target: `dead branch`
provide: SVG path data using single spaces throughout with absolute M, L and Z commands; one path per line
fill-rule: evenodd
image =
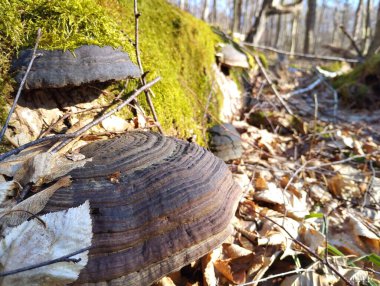
M 240 286 L 246 286 L 256 284 L 262 282 L 268 281 L 275 278 L 286 276 L 290 274 L 298 274 L 308 272 L 312 272 L 316 270 L 308 269 L 310 270 L 306 269 L 299 268 L 301 269 L 298 269 L 290 271 L 272 275 L 269 276 L 261 279 L 251 281 L 246 283 L 240 284 L 237 285 Z
M 82 258 L 70 258 L 72 257 L 79 254 L 89 250 L 91 246 L 84 248 L 77 251 L 61 257 L 48 261 L 33 265 L 25 267 L 20 268 L 13 270 L 0 273 L 0 277 L 3 277 L 12 275 L 42 267 L 53 264 L 61 262 L 70 262 L 77 263 L 82 260 L 80 259 Z
M 352 35 L 347 31 L 343 25 L 340 25 L 340 28 L 345 36 L 350 40 L 351 44 L 354 48 L 360 58 L 363 59 L 363 55 Z
M 135 26 L 135 51 L 138 64 L 141 74 L 140 81 L 142 85 L 146 85 L 146 80 L 145 80 L 143 67 L 141 61 L 139 47 L 139 24 L 138 20 L 141 15 L 138 11 L 137 0 L 134 0 L 134 4 Z M 163 131 L 161 126 L 158 120 L 158 117 L 153 104 L 150 94 L 154 95 L 153 91 L 149 88 L 148 89 L 144 91 L 146 96 L 147 101 L 151 111 L 156 125 L 160 133 L 163 134 Z
M 307 87 L 296 90 L 293 91 L 282 96 L 285 97 L 287 99 L 288 99 L 293 96 L 296 95 L 302 94 L 308 92 L 312 90 L 320 84 L 321 84 L 323 80 L 320 78 L 319 78 L 313 82 L 309 85 Z
M 283 99 L 277 90 L 275 86 L 270 78 L 266 72 L 265 68 L 264 67 L 261 62 L 260 58 L 256 55 L 254 55 L 254 58 L 258 65 L 260 69 L 267 81 L 271 87 L 275 95 L 279 100 L 289 114 L 293 115 L 293 113 L 289 106 L 287 104 Z
M 310 54 L 297 53 L 293 53 L 271 47 L 264 46 L 260 45 L 256 45 L 251 43 L 246 42 L 242 42 L 242 44 L 246 46 L 250 46 L 254 48 L 271 51 L 280 54 L 288 55 L 292 57 L 301 57 L 305 58 L 318 60 L 335 61 L 339 61 L 353 63 L 358 63 L 359 61 L 358 59 L 346 58 L 330 56 L 321 56 Z
M 32 57 L 30 61 L 26 71 L 23 77 L 13 103 L 6 120 L 4 125 L 0 133 L 0 142 L 1 142 L 9 123 L 11 116 L 12 115 L 14 111 L 26 81 L 28 75 L 35 59 L 41 56 L 42 54 L 36 52 L 38 47 L 39 42 L 41 37 L 41 29 L 38 29 L 36 42 L 34 47 Z
M 255 210 L 251 210 L 260 216 L 268 220 L 274 224 L 279 227 L 284 231 L 285 231 L 290 238 L 295 243 L 303 249 L 313 257 L 321 263 L 325 265 L 340 278 L 341 278 L 343 282 L 350 286 L 355 286 L 349 281 L 334 267 L 329 263 L 327 263 L 306 245 L 295 238 L 292 235 L 286 228 L 275 221 L 269 217 L 260 213 Z
M 55 153 L 66 145 L 67 145 L 71 138 L 75 138 L 81 135 L 88 130 L 116 112 L 120 110 L 127 105 L 141 93 L 148 88 L 152 86 L 162 78 L 158 77 L 157 78 L 148 83 L 137 90 L 125 101 L 114 109 L 109 112 L 105 114 L 101 117 L 88 124 L 77 131 L 73 133 L 66 134 L 62 134 L 41 138 L 23 145 L 17 148 L 5 153 L 0 156 L 0 161 L 1 161 L 10 156 L 18 153 L 23 150 L 32 146 L 37 145 L 44 142 L 51 141 L 53 142 L 61 139 L 65 139 L 61 144 L 54 149 Z

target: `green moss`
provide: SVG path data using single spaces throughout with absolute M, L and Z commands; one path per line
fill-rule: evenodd
M 321 68 L 327 71 L 334 72 L 340 71 L 341 70 L 343 66 L 343 62 L 331 62 L 333 63 L 329 63 L 325 65 L 322 65 Z
M 148 1 L 139 1 L 139 9 L 141 13 L 139 30 L 141 57 L 145 71 L 149 71 L 147 81 L 161 75 L 162 81 L 152 88 L 157 96 L 153 99 L 161 125 L 165 128 L 166 133 L 183 137 L 189 136 L 193 131 L 201 141 L 201 124 L 208 95 L 211 89 L 211 66 L 214 60 L 214 46 L 220 40 L 205 23 L 180 10 L 169 4 L 164 0 L 152 0 Z M 0 8 L 4 13 L 0 17 L 0 61 L 8 62 L 13 51 L 33 46 L 36 38 L 36 31 L 40 27 L 43 33 L 40 43 L 40 48 L 53 49 L 72 49 L 84 44 L 110 45 L 114 47 L 121 47 L 135 59 L 133 47 L 126 35 L 134 35 L 133 1 L 121 0 L 3 0 L 0 4 Z M 0 79 L 5 79 L 7 70 L 1 70 Z M 212 104 L 209 109 L 216 115 L 218 109 Z M 142 103 L 147 111 L 146 104 L 142 98 Z
M 380 54 L 376 54 L 365 62 L 356 66 L 351 72 L 338 77 L 333 81 L 333 85 L 339 92 L 344 103 L 350 106 L 360 108 L 374 108 L 378 107 L 378 91 L 380 90 L 380 86 L 378 79 L 380 76 Z

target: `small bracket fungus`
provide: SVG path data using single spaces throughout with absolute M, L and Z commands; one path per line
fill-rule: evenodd
M 210 150 L 217 156 L 223 160 L 226 161 L 237 159 L 239 159 L 242 155 L 243 150 L 242 149 L 241 139 L 238 132 L 232 124 L 224 123 L 226 124 L 216 125 L 209 129 L 209 132 L 211 136 L 210 143 Z
M 234 214 L 242 191 L 234 181 L 226 165 L 212 154 L 195 144 L 149 132 L 135 131 L 114 139 L 92 143 L 81 149 L 81 153 L 92 159 L 82 167 L 71 171 L 72 186 L 57 190 L 45 207 L 44 212 L 48 212 L 67 209 L 89 200 L 92 214 L 94 236 L 87 266 L 83 269 L 74 285 L 147 285 L 199 258 L 220 244 L 230 235 L 232 228 L 230 221 Z M 117 181 L 111 179 L 113 174 L 117 174 Z
M 247 56 L 243 53 L 237 50 L 230 44 L 225 45 L 223 44 L 220 52 L 216 54 L 217 57 L 220 63 L 225 66 L 229 67 L 233 67 L 250 68 Z
M 36 50 L 43 55 L 36 59 L 28 75 L 25 85 L 25 89 L 61 88 L 68 86 L 79 86 L 83 84 L 94 82 L 104 82 L 114 80 L 120 80 L 128 78 L 136 78 L 140 76 L 140 71 L 138 67 L 132 63 L 127 53 L 115 49 L 109 46 L 103 47 L 92 45 L 84 45 L 72 51 L 68 51 L 56 50 L 52 51 L 42 50 Z M 12 70 L 17 71 L 16 80 L 19 85 L 26 71 L 33 54 L 33 50 L 29 49 L 21 51 L 19 57 L 12 63 Z

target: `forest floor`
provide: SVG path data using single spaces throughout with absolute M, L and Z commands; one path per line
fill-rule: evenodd
M 278 88 L 280 93 L 284 95 L 294 115 L 285 112 L 264 77 L 257 76 L 251 84 L 252 91 L 245 94 L 251 101 L 242 120 L 233 122 L 241 135 L 244 151 L 243 159 L 234 161 L 230 166 L 235 178 L 245 190 L 234 221 L 235 233 L 229 241 L 183 271 L 174 274 L 161 280 L 161 285 L 362 285 L 379 285 L 380 273 L 380 133 L 380 111 L 354 110 L 339 106 L 336 95 L 330 85 L 323 81 L 310 91 L 297 93 L 300 89 L 309 85 L 319 77 L 315 72 L 294 70 L 279 77 Z

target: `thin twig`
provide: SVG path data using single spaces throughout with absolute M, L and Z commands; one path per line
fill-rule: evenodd
M 356 160 L 357 159 L 361 159 L 366 157 L 367 156 L 375 155 L 379 153 L 380 153 L 380 150 L 376 151 L 374 151 L 374 152 L 363 155 L 356 155 L 342 160 L 330 162 L 329 163 L 321 164 L 317 166 L 307 167 L 304 169 L 309 170 L 314 170 L 333 165 L 341 164 Z
M 265 78 L 269 84 L 273 91 L 275 95 L 279 100 L 289 114 L 293 115 L 293 113 L 289 106 L 287 104 L 283 99 L 277 90 L 272 81 L 266 72 L 264 67 L 261 62 L 260 58 L 256 55 L 254 55 L 254 58 L 258 65 Z
M 335 61 L 339 61 L 353 63 L 357 63 L 360 61 L 357 59 L 352 59 L 339 57 L 329 56 L 321 56 L 309 54 L 295 53 L 288 52 L 283 50 L 276 49 L 276 48 L 258 45 L 255 45 L 251 43 L 243 42 L 242 44 L 246 46 L 250 46 L 258 49 L 267 50 L 280 54 L 284 54 L 293 57 L 293 56 L 319 60 Z
M 262 214 L 255 210 L 251 210 L 260 216 L 270 221 L 279 227 L 287 233 L 287 234 L 293 241 L 295 243 L 310 254 L 313 257 L 323 264 L 325 265 L 333 272 L 343 280 L 346 284 L 350 286 L 355 286 L 346 279 L 336 268 L 329 264 L 326 264 L 325 261 L 321 258 L 305 244 L 299 241 L 295 238 L 292 235 L 286 228 L 267 216 Z
M 138 89 L 125 101 L 112 110 L 88 124 L 71 134 L 75 134 L 76 135 L 72 137 L 78 137 L 90 129 L 94 126 L 98 124 L 113 114 L 119 111 L 133 100 L 141 93 L 148 89 L 156 83 L 162 78 L 158 77 L 157 78 L 146 84 Z M 52 149 L 51 152 L 57 152 L 67 145 L 71 139 L 72 138 L 68 138 L 68 139 L 63 140 L 60 144 Z
M 273 275 L 268 276 L 268 277 L 256 280 L 251 281 L 243 284 L 238 284 L 238 286 L 246 286 L 254 284 L 261 282 L 264 282 L 270 280 L 274 278 L 282 277 L 291 274 L 295 274 L 307 272 L 312 272 L 316 270 L 310 269 L 304 269 L 300 268 L 302 269 L 298 269 L 286 272 Z
M 12 115 L 14 111 L 26 81 L 28 75 L 35 59 L 41 56 L 43 54 L 37 53 L 37 50 L 38 46 L 41 36 L 41 29 L 38 29 L 36 42 L 33 50 L 32 57 L 30 61 L 26 71 L 23 77 L 16 95 L 12 106 L 8 114 L 7 118 L 3 127 L 0 133 L 0 142 L 1 142 L 9 123 L 11 116 Z
M 288 99 L 293 96 L 296 95 L 302 94 L 312 90 L 317 86 L 323 81 L 321 78 L 318 78 L 318 79 L 306 87 L 304 88 L 298 89 L 284 95 L 283 96 L 287 99 Z
M 66 146 L 65 145 L 68 143 L 67 140 L 80 136 L 83 133 L 114 113 L 118 111 L 128 104 L 134 99 L 142 92 L 146 89 L 152 86 L 162 78 L 158 77 L 144 86 L 143 86 L 137 90 L 125 101 L 117 107 L 99 118 L 88 124 L 74 133 L 64 134 L 60 134 L 52 136 L 46 137 L 41 138 L 23 145 L 6 153 L 0 155 L 0 161 L 1 161 L 10 156 L 16 154 L 25 149 L 38 144 L 49 141 L 57 141 L 61 139 L 65 139 L 65 144 L 59 148 Z
M 42 267 L 53 264 L 61 262 L 70 262 L 77 263 L 81 261 L 81 258 L 75 259 L 77 258 L 70 258 L 73 256 L 77 255 L 86 251 L 90 249 L 92 247 L 90 246 L 85 248 L 84 248 L 64 256 L 51 260 L 47 261 L 37 264 L 20 268 L 13 270 L 0 273 L 0 277 L 3 277 L 16 274 L 27 271 Z
M 135 26 L 135 45 L 134 43 L 136 55 L 138 65 L 140 69 L 141 75 L 140 80 L 142 85 L 146 85 L 146 80 L 145 80 L 143 67 L 141 62 L 139 46 L 139 24 L 138 20 L 141 15 L 138 11 L 138 7 L 137 0 L 134 0 L 134 4 Z M 148 88 L 148 89 L 144 91 L 146 96 L 147 101 L 151 111 L 156 125 L 160 133 L 163 134 L 163 131 L 161 126 L 158 120 L 158 117 L 153 104 L 150 94 L 154 96 L 153 91 Z

